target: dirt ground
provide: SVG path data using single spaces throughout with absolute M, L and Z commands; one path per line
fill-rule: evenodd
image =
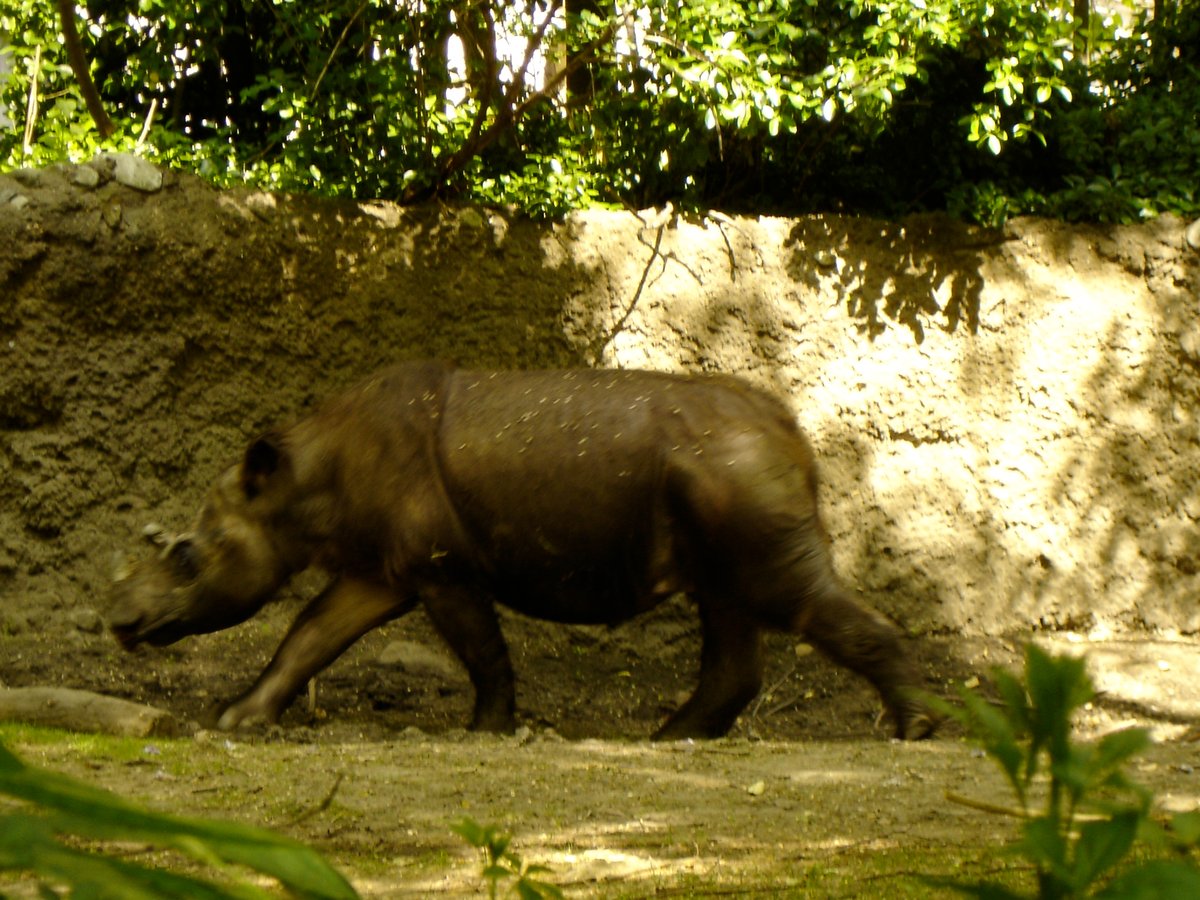
M 478 864 L 449 826 L 464 816 L 512 831 L 518 852 L 548 867 L 570 896 L 929 896 L 922 873 L 988 878 L 1015 865 L 995 852 L 1016 830 L 1012 821 L 946 800 L 946 792 L 1007 803 L 994 767 L 950 728 L 921 745 L 890 742 L 871 689 L 792 638 L 772 638 L 765 690 L 723 741 L 657 745 L 645 739 L 692 689 L 699 654 L 696 616 L 681 600 L 614 630 L 503 618 L 517 673 L 521 733 L 505 738 L 465 733 L 470 687 L 419 612 L 369 635 L 318 679 L 314 708 L 297 702 L 280 727 L 229 736 L 204 729 L 214 706 L 248 687 L 319 580 L 304 578 L 262 615 L 237 629 L 125 655 L 103 628 L 110 551 L 132 548 L 146 520 L 183 528 L 208 482 L 253 435 L 386 362 L 427 355 L 504 368 L 607 363 L 743 373 L 790 396 L 823 453 L 824 494 L 842 572 L 867 601 L 906 622 L 929 690 L 947 696 L 999 665 L 1018 668 L 1025 639 L 1088 655 L 1101 694 L 1078 723 L 1084 737 L 1142 723 L 1160 742 L 1133 767 L 1168 812 L 1200 806 L 1200 697 L 1194 585 L 1200 562 L 1195 390 L 1200 329 L 1188 317 L 1112 330 L 1088 390 L 1111 403 L 1083 396 L 1051 345 L 1033 368 L 1053 372 L 1032 402 L 1014 375 L 1027 330 L 1053 343 L 1057 318 L 1075 322 L 1079 305 L 1053 292 L 1062 280 L 1101 312 L 1123 303 L 1131 285 L 1166 310 L 1196 285 L 1198 266 L 1177 222 L 1109 233 L 1031 222 L 997 237 L 941 221 L 889 225 L 836 218 L 789 224 L 714 218 L 702 228 L 670 216 L 580 219 L 543 229 L 499 212 L 397 208 L 221 192 L 170 172 L 158 194 L 124 187 L 103 164 L 0 176 L 0 676 L 0 685 L 85 688 L 167 709 L 188 723 L 186 737 L 137 741 L 54 735 L 0 723 L 0 736 L 27 760 L 80 776 L 158 809 L 264 823 L 318 846 L 370 897 L 479 896 Z M 952 373 L 965 385 L 962 409 L 937 406 Z M 1120 432 L 1122 465 L 1106 467 L 1108 431 Z M 1080 457 L 1055 488 L 1055 465 L 1067 450 Z M 1168 346 L 1169 366 L 1140 350 L 1156 341 Z M 1087 528 L 1049 528 L 1084 509 Z M 1104 329 L 1084 320 L 1079 342 Z M 1095 431 L 1093 443 L 1055 445 Z M 971 492 L 948 489 L 954 471 Z
M 385 663 L 389 644 L 412 641 L 437 650 L 439 642 L 419 613 L 368 636 L 318 680 L 315 710 L 301 698 L 278 727 L 229 736 L 202 728 L 213 704 L 246 686 L 282 634 L 291 611 L 286 601 L 255 622 L 227 632 L 126 656 L 103 634 L 10 635 L 2 639 L 8 685 L 63 684 L 155 704 L 183 717 L 192 735 L 181 739 L 105 740 L 14 731 L 13 747 L 28 760 L 87 779 L 158 809 L 266 824 L 319 847 L 367 897 L 478 896 L 484 891 L 477 860 L 449 826 L 465 816 L 509 830 L 525 859 L 551 867 L 551 880 L 577 897 L 734 896 L 926 896 L 937 893 L 920 875 L 995 879 L 1016 863 L 995 852 L 1017 829 L 1012 820 L 949 801 L 947 792 L 990 803 L 1012 802 L 995 767 L 949 726 L 933 741 L 912 744 L 888 740 L 871 689 L 791 640 L 773 639 L 767 689 L 726 740 L 655 744 L 644 738 L 691 686 L 697 651 L 695 629 L 682 602 L 618 629 L 553 626 L 505 617 L 517 669 L 522 729 L 510 738 L 464 732 L 471 696 L 466 677 L 434 657 L 403 668 Z M 1200 806 L 1200 746 L 1185 735 L 1200 722 L 1194 683 L 1199 646 L 1190 642 L 1106 640 L 1057 635 L 1044 642 L 1054 650 L 1088 651 L 1101 693 L 1078 722 L 1085 738 L 1134 723 L 1150 727 L 1160 741 L 1130 772 L 1156 792 L 1163 813 Z M 950 696 L 952 685 L 976 677 L 986 693 L 991 666 L 1020 667 L 1020 648 L 1004 640 L 931 638 L 918 643 L 929 689 Z M 1028 878 L 1019 868 L 1002 877 Z

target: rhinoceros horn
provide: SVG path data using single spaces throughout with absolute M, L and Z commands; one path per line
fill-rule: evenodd
M 172 539 L 164 527 L 156 523 L 148 523 L 142 530 L 142 537 L 156 547 L 165 548 L 171 543 Z
M 118 550 L 113 552 L 110 562 L 110 571 L 113 582 L 119 582 L 123 581 L 129 577 L 132 571 L 125 554 Z

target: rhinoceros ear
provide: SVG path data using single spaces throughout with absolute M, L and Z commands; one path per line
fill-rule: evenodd
M 259 437 L 247 449 L 241 468 L 241 481 L 243 490 L 247 500 L 252 500 L 264 492 L 281 472 L 291 466 L 287 452 L 280 435 L 272 432 Z

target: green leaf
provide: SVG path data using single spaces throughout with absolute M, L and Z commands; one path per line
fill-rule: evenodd
M 1109 770 L 1124 764 L 1127 760 L 1148 748 L 1151 743 L 1149 732 L 1143 728 L 1131 727 L 1105 735 L 1096 746 L 1095 765 L 1102 770 Z
M 1032 733 L 1032 750 L 1046 745 L 1052 760 L 1066 761 L 1072 715 L 1076 709 L 1091 699 L 1093 691 L 1086 672 L 1086 664 L 1084 658 L 1065 655 L 1054 657 L 1032 643 L 1026 647 L 1026 681 L 1033 708 Z
M 508 867 L 496 864 L 492 864 L 482 868 L 481 873 L 482 877 L 488 880 L 498 880 L 512 877 L 515 873 Z
M 1200 895 L 1200 869 L 1182 862 L 1158 860 L 1145 863 L 1120 875 L 1095 896 L 1104 900 L 1193 900 Z
M 310 848 L 298 842 L 253 826 L 179 817 L 146 811 L 104 790 L 54 773 L 29 767 L 0 746 L 0 792 L 44 808 L 47 823 L 57 831 L 108 840 L 137 840 L 175 848 L 204 862 L 219 861 L 244 864 L 309 897 L 354 898 L 358 895 L 343 877 Z
M 519 897 L 523 900 L 563 900 L 564 896 L 563 892 L 555 885 L 531 879 L 521 879 L 515 886 Z
M 469 817 L 465 817 L 450 826 L 452 831 L 462 837 L 471 845 L 478 848 L 485 846 L 487 842 L 487 838 L 485 830 L 479 823 Z
M 1073 883 L 1081 888 L 1092 884 L 1100 874 L 1114 865 L 1124 857 L 1132 845 L 1137 832 L 1140 816 L 1136 810 L 1115 814 L 1108 821 L 1088 822 L 1081 826 L 1075 848 L 1075 856 L 1073 868 Z
M 997 691 L 1004 703 L 1007 715 L 1015 736 L 1023 736 L 1029 732 L 1031 727 L 1031 711 L 1025 687 L 1019 679 L 1011 673 L 997 668 L 993 673 L 993 678 Z
M 144 867 L 100 855 L 87 853 L 59 844 L 48 831 L 26 826 L 34 816 L 0 817 L 0 831 L 5 835 L 0 844 L 0 868 L 28 870 L 71 886 L 73 895 L 132 900 L 156 900 L 167 897 L 201 900 L 227 900 L 232 897 L 249 898 L 268 898 L 270 894 L 248 885 L 224 888 L 202 880 Z M 13 838 L 25 840 L 19 860 L 6 852 Z
M 1176 814 L 1171 821 L 1171 827 L 1174 835 L 1181 844 L 1185 846 L 1200 845 L 1200 810 Z
M 1025 758 L 1025 754 L 1017 743 L 1009 719 L 1001 712 L 974 693 L 964 690 L 960 693 L 964 704 L 970 715 L 969 728 L 973 736 L 982 742 L 986 752 L 998 762 L 1014 788 L 1019 794 L 1023 794 L 1020 778 L 1021 765 Z
M 1077 798 L 1089 788 L 1094 782 L 1093 776 L 1096 772 L 1093 762 L 1094 755 L 1091 748 L 1075 746 L 1068 744 L 1065 751 L 1061 751 L 1051 763 L 1050 770 L 1053 777 L 1071 792 L 1072 797 Z
M 1022 838 L 1018 845 L 1025 856 L 1032 860 L 1039 869 L 1048 872 L 1065 883 L 1070 877 L 1067 855 L 1068 845 L 1059 828 L 1059 823 L 1048 816 L 1040 816 L 1027 822 L 1024 827 Z

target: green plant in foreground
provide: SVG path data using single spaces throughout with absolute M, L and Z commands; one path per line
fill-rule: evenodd
M 502 880 L 516 878 L 512 885 L 517 896 L 525 900 L 561 900 L 563 893 L 557 886 L 532 877 L 550 872 L 547 867 L 527 864 L 510 849 L 511 837 L 503 833 L 494 825 L 483 826 L 467 816 L 452 826 L 452 830 L 481 852 L 483 860 L 482 876 L 488 883 L 488 896 L 494 900 L 498 895 L 499 885 Z
M 934 699 L 940 711 L 958 720 L 1002 769 L 1017 799 L 1024 826 L 1014 850 L 1033 864 L 1037 875 L 1037 897 L 1052 900 L 1090 896 L 1109 898 L 1200 898 L 1200 872 L 1192 857 L 1200 842 L 1200 810 L 1177 815 L 1166 829 L 1150 818 L 1152 794 L 1123 773 L 1123 764 L 1147 747 L 1151 739 L 1145 729 L 1131 728 L 1111 733 L 1092 745 L 1072 741 L 1071 724 L 1074 713 L 1095 695 L 1082 658 L 1051 655 L 1031 644 L 1026 649 L 1024 681 L 1002 669 L 993 673 L 1003 705 L 995 707 L 969 689 L 961 689 L 962 709 Z M 1106 884 L 1101 880 L 1127 857 L 1139 835 L 1160 849 L 1168 847 L 1174 858 L 1151 859 L 1126 869 Z M 938 880 L 940 884 L 979 898 L 1014 898 L 1026 896 L 996 885 Z
M 25 764 L 0 744 L 0 793 L 30 805 L 9 807 L 0 812 L 0 871 L 29 872 L 39 879 L 42 897 L 60 897 L 54 886 L 65 886 L 75 898 L 249 898 L 271 895 L 244 882 L 225 885 L 149 867 L 77 848 L 75 838 L 105 841 L 133 841 L 173 849 L 223 871 L 228 864 L 240 864 L 277 880 L 293 895 L 308 898 L 357 898 L 354 888 L 315 851 L 290 839 L 253 826 L 171 816 L 146 811 L 100 788 Z

